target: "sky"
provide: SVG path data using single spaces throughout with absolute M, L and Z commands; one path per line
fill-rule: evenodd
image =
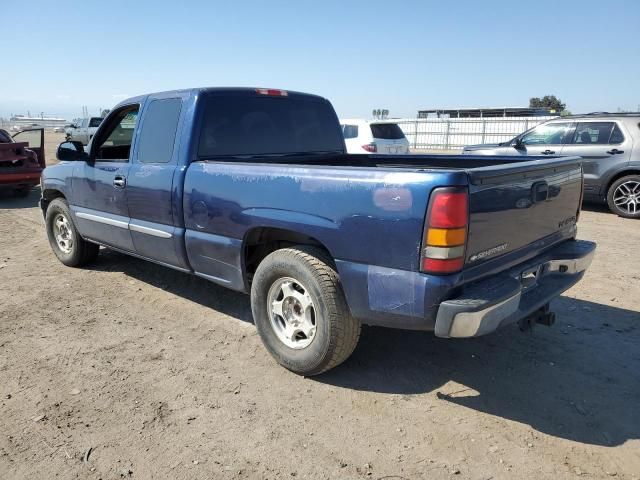
M 437 108 L 527 106 L 530 97 L 555 94 L 575 113 L 640 109 L 640 0 L 545 0 L 527 1 L 485 0 L 400 0 L 232 1 L 168 0 L 82 0 L 32 0 L 10 2 L 2 10 L 3 24 L 0 46 L 9 66 L 0 64 L 0 116 L 25 113 L 78 117 L 84 104 L 93 115 L 101 108 L 109 108 L 128 96 L 172 89 L 205 86 L 254 86 L 280 88 L 318 94 L 330 99 L 341 117 L 370 117 L 374 108 L 388 108 L 391 117 L 415 117 L 418 109 Z

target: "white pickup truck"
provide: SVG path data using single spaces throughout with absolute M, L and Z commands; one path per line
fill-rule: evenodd
M 72 140 L 82 142 L 83 145 L 87 145 L 99 127 L 103 119 L 102 117 L 89 117 L 81 119 L 80 123 L 75 123 L 65 130 L 67 140 Z

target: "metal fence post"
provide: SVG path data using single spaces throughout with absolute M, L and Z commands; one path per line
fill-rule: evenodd
M 447 120 L 446 130 L 445 137 L 445 149 L 448 150 L 449 148 L 449 142 L 450 128 L 450 124 L 451 124 L 450 120 Z

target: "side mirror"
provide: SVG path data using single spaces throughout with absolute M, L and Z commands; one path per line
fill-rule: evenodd
M 518 138 L 515 138 L 512 144 L 513 147 L 518 150 L 521 150 L 525 148 L 525 146 L 520 137 L 516 137 Z
M 85 161 L 89 159 L 88 155 L 85 151 L 82 143 L 78 141 L 69 141 L 61 143 L 58 147 L 57 152 L 57 156 L 58 160 L 63 161 Z

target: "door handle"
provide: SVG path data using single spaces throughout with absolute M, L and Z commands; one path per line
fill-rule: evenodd
M 614 149 L 607 151 L 606 153 L 613 155 L 617 154 L 621 154 L 625 152 L 620 150 L 614 148 Z
M 116 176 L 113 181 L 113 184 L 115 188 L 121 188 L 119 189 L 125 188 L 126 184 L 126 180 L 125 177 L 120 176 Z
M 548 149 L 546 150 L 542 152 L 540 152 L 544 155 L 551 155 L 555 154 L 555 151 L 552 151 Z

